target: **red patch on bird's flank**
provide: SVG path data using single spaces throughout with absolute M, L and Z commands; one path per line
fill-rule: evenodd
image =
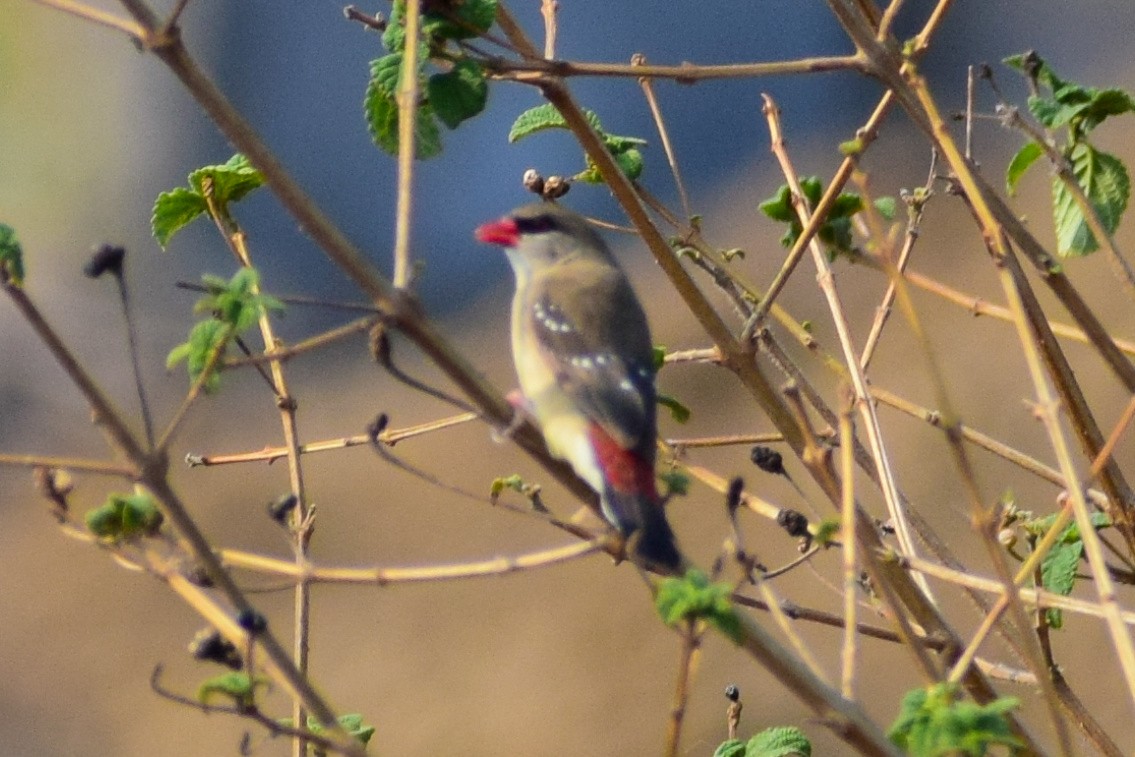
M 646 496 L 650 501 L 658 501 L 653 468 L 635 452 L 624 448 L 619 444 L 597 424 L 589 424 L 589 436 L 596 454 L 597 460 L 611 489 L 621 494 Z
M 514 247 L 519 243 L 520 232 L 516 222 L 512 219 L 507 217 L 492 222 L 486 223 L 478 227 L 475 232 L 476 239 L 482 242 L 507 247 Z

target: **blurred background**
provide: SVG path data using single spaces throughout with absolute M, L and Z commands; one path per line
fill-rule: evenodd
M 374 754 L 652 754 L 662 747 L 680 642 L 658 622 L 635 571 L 594 558 L 501 579 L 374 589 L 317 587 L 314 597 L 312 675 L 340 712 L 360 712 L 377 727 Z M 229 277 L 236 265 L 213 228 L 198 221 L 161 251 L 148 232 L 152 201 L 198 166 L 226 161 L 233 152 L 164 67 L 118 34 L 25 0 L 0 4 L 0 221 L 15 227 L 24 246 L 29 292 L 120 406 L 136 414 L 119 305 L 109 282 L 87 280 L 80 272 L 94 245 L 124 244 L 131 292 L 142 319 L 141 351 L 156 419 L 168 419 L 188 385 L 183 370 L 164 371 L 164 355 L 185 337 L 195 296 L 174 287 L 205 272 Z M 154 664 L 165 664 L 167 686 L 190 694 L 211 671 L 183 651 L 202 622 L 161 585 L 58 533 L 24 470 L 0 467 L 0 714 L 0 741 L 8 755 L 195 755 L 236 753 L 244 722 L 185 709 L 155 696 L 146 684 Z M 383 54 L 378 37 L 344 18 L 340 3 L 192 0 L 183 18 L 187 46 L 321 206 L 383 270 L 389 270 L 394 216 L 395 161 L 372 146 L 361 111 L 369 61 Z M 850 73 L 655 86 L 696 211 L 712 244 L 746 249 L 745 275 L 766 286 L 782 257 L 778 229 L 755 209 L 781 183 L 760 109 L 762 91 L 776 98 L 799 172 L 828 178 L 841 158 L 835 146 L 863 123 L 881 95 L 877 84 Z M 444 135 L 444 155 L 417 165 L 413 244 L 425 306 L 498 387 L 513 386 L 506 313 L 512 282 L 502 255 L 472 242 L 471 229 L 529 199 L 519 182 L 525 169 L 572 175 L 583 161 L 568 134 L 548 133 L 508 146 L 508 125 L 539 96 L 520 84 L 498 84 L 485 114 Z M 308 492 L 320 511 L 311 556 L 319 565 L 396 565 L 467 561 L 561 545 L 568 538 L 535 520 L 467 501 L 415 480 L 362 448 L 307 457 Z M 625 62 L 636 52 L 659 64 L 748 62 L 850 53 L 852 48 L 823 3 L 618 3 L 560 0 L 558 56 L 573 60 Z M 922 64 L 944 111 L 963 108 L 967 66 L 990 61 L 1005 92 L 1023 102 L 1025 87 L 1000 59 L 1034 47 L 1067 79 L 1132 89 L 1135 63 L 1126 51 L 1135 11 L 1128 3 L 1095 2 L 1055 3 L 957 0 Z M 1051 464 L 1048 444 L 1025 401 L 1032 395 L 1011 327 L 918 295 L 957 404 L 965 420 Z M 0 451 L 101 457 L 107 454 L 80 398 L 7 301 L 0 302 Z M 409 392 L 370 363 L 361 337 L 288 364 L 303 442 L 357 434 L 381 410 L 402 427 L 448 415 L 450 408 Z M 744 701 L 743 735 L 780 723 L 803 726 L 824 755 L 843 750 L 780 685 L 716 637 L 705 645 L 686 718 L 684 753 L 708 755 L 725 736 L 725 685 L 738 684 Z M 287 557 L 291 548 L 263 508 L 289 486 L 283 463 L 175 470 L 174 481 L 215 543 Z M 979 573 L 987 573 L 946 449 L 937 432 L 885 411 L 883 417 L 902 489 Z M 237 208 L 267 289 L 343 301 L 360 298 L 264 190 Z M 253 372 L 226 374 L 224 391 L 196 407 L 174 446 L 174 456 L 244 451 L 281 443 L 273 400 Z M 395 452 L 465 488 L 486 493 L 493 478 L 515 472 L 542 481 L 534 465 L 478 423 L 399 444 Z M 996 303 L 1003 299 L 980 240 L 957 199 L 939 196 L 928 210 L 913 267 Z M 661 421 L 666 437 L 770 431 L 770 426 L 725 374 L 703 366 L 664 370 L 660 385 L 694 409 L 688 426 Z M 576 80 L 572 89 L 612 133 L 646 137 L 644 185 L 675 207 L 677 196 L 646 104 L 634 80 Z M 612 237 L 648 308 L 657 342 L 678 350 L 708 345 L 640 246 Z M 896 110 L 864 163 L 875 194 L 892 195 L 925 182 L 930 157 L 925 142 Z M 901 693 L 920 682 L 897 647 L 865 641 L 862 686 L 871 714 L 890 723 Z M 919 351 L 896 316 L 872 369 L 873 382 L 927 404 L 933 401 Z M 682 542 L 706 565 L 727 533 L 719 496 L 697 485 L 670 509 Z M 723 475 L 741 474 L 773 502 L 807 511 L 821 501 L 794 460 L 787 464 L 807 496 L 754 470 L 742 446 L 692 456 Z M 1069 656 L 1069 681 L 1126 749 L 1135 739 L 1119 676 L 1098 668 L 1081 677 Z M 1078 261 L 1072 276 L 1120 336 L 1134 337 L 1129 309 L 1102 259 Z M 990 501 L 1011 488 L 1028 508 L 1049 510 L 1056 491 L 980 454 L 983 490 Z M 781 300 L 834 353 L 837 341 L 811 272 L 801 270 Z M 863 339 L 884 284 L 872 273 L 838 263 L 839 283 L 858 339 Z M 1105 427 L 1126 399 L 1088 350 L 1071 346 L 1070 355 Z M 1020 141 L 989 119 L 976 126 L 976 156 L 995 183 Z M 1043 242 L 1052 242 L 1045 169 L 1037 167 L 1025 181 L 1017 204 Z M 792 560 L 795 546 L 771 523 L 745 520 L 750 545 L 770 568 Z M 775 586 L 797 603 L 839 611 L 839 597 L 804 569 Z M 292 342 L 342 321 L 334 311 L 292 307 L 280 321 L 280 336 Z M 1101 626 L 1077 617 L 1055 643 L 1068 656 L 1108 643 Z M 623 220 L 603 187 L 577 186 L 566 203 L 615 222 Z M 106 478 L 80 476 L 73 502 L 81 512 L 124 485 Z M 828 669 L 837 671 L 839 632 L 800 625 Z M 277 632 L 288 638 L 290 593 L 256 594 Z M 911 0 L 898 20 L 900 39 L 918 31 L 933 3 Z M 395 357 L 414 376 L 442 380 L 402 342 Z M 964 631 L 979 619 L 947 588 L 940 598 Z M 538 0 L 510 5 L 535 38 L 542 39 Z M 1099 143 L 1131 161 L 1123 126 L 1100 129 Z M 544 498 L 558 513 L 571 514 L 577 503 L 549 484 Z M 285 754 L 288 745 L 253 732 L 256 754 Z M 816 561 L 821 574 L 835 578 L 839 559 L 835 552 Z M 1121 250 L 1135 247 L 1128 221 L 1117 236 Z M 242 576 L 242 586 L 270 590 L 274 582 Z M 1006 689 L 1035 710 L 1029 689 Z M 287 702 L 275 693 L 267 705 L 286 715 Z M 992 112 L 993 99 L 984 91 L 978 110 Z M 992 643 L 987 655 L 1009 659 Z

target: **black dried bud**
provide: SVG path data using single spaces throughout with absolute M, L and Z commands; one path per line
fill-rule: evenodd
M 744 482 L 740 475 L 731 479 L 726 494 L 726 503 L 728 512 L 731 518 L 732 518 L 739 507 L 741 503 L 741 497 L 744 487 Z
M 282 525 L 285 523 L 289 515 L 296 507 L 299 501 L 297 496 L 293 493 L 289 493 L 278 498 L 268 505 L 267 510 L 269 515 L 273 520 Z
M 768 447 L 758 445 L 752 448 L 750 456 L 753 463 L 763 471 L 776 475 L 787 475 L 783 465 L 783 459 L 780 453 Z
M 208 570 L 203 564 L 197 563 L 191 566 L 183 572 L 184 577 L 193 585 L 204 588 L 213 588 L 214 582 L 208 572 Z
M 238 612 L 237 621 L 239 626 L 250 634 L 255 635 L 266 630 L 268 626 L 268 621 L 266 617 L 253 609 L 246 609 Z
M 779 526 L 785 530 L 791 537 L 805 537 L 809 536 L 808 527 L 809 523 L 807 517 L 798 511 L 786 508 L 779 511 L 776 519 Z
M 211 628 L 206 628 L 197 633 L 189 645 L 189 650 L 195 659 L 219 663 L 235 670 L 243 668 L 243 660 L 241 655 L 233 644 L 222 636 L 219 632 Z
M 366 431 L 371 445 L 376 447 L 381 444 L 380 436 L 389 424 L 389 416 L 385 413 L 380 413 L 367 427 Z
M 737 702 L 740 698 L 740 691 L 736 684 L 729 684 L 725 689 L 725 696 L 732 702 Z
M 92 256 L 83 268 L 84 274 L 91 278 L 98 278 L 106 272 L 111 272 L 114 276 L 122 277 L 124 256 L 126 251 L 123 247 L 106 244 L 96 249 Z

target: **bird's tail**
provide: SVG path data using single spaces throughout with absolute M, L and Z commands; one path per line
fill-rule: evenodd
M 631 493 L 617 491 L 609 487 L 604 498 L 606 507 L 614 517 L 617 526 L 627 539 L 632 560 L 645 569 L 671 575 L 678 575 L 684 572 L 686 561 L 677 545 L 675 535 L 669 524 L 660 498 L 644 496 L 641 492 Z

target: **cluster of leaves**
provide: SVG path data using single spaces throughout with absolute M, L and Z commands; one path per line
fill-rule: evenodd
M 1042 585 L 1048 590 L 1065 596 L 1070 595 L 1076 580 L 1077 572 L 1084 548 L 1082 536 L 1077 523 L 1071 523 L 1065 528 L 1042 561 L 1041 566 Z M 1057 515 L 1051 514 L 1040 518 L 1025 521 L 1021 525 L 1032 541 L 1040 540 L 1053 526 Z M 1063 624 L 1062 610 L 1056 608 L 1046 609 L 1047 622 L 1050 627 L 1060 629 Z M 1093 528 L 1098 530 L 1112 525 L 1110 518 L 1105 513 L 1093 513 L 1091 517 Z
M 345 714 L 338 717 L 338 725 L 351 736 L 355 738 L 365 745 L 369 743 L 376 730 L 374 726 L 367 724 L 361 714 Z M 327 729 L 315 718 L 308 716 L 307 723 L 307 730 L 314 734 L 319 735 L 326 733 Z M 293 727 L 293 718 L 282 718 L 277 722 L 286 727 Z
M 22 286 L 24 278 L 24 271 L 22 255 L 22 248 L 19 242 L 15 231 L 8 225 L 0 223 L 0 281 L 7 281 L 16 286 Z
M 283 310 L 283 305 L 276 298 L 259 293 L 259 276 L 255 268 L 241 268 L 230 280 L 206 274 L 201 278 L 207 293 L 195 304 L 194 313 L 207 313 L 209 317 L 195 324 L 189 333 L 187 341 L 176 346 L 169 352 L 166 361 L 167 369 L 171 369 L 179 363 L 185 360 L 190 379 L 195 382 L 210 364 L 216 361 L 232 339 L 254 325 L 266 310 Z M 205 380 L 204 389 L 209 393 L 218 387 L 220 378 L 218 371 L 212 371 Z
M 997 745 L 1017 748 L 1024 745 L 1012 732 L 1006 714 L 1020 704 L 1016 698 L 1000 698 L 983 705 L 959 699 L 956 684 L 940 683 L 924 689 L 914 689 L 903 698 L 898 717 L 889 730 L 888 735 L 892 742 L 912 757 L 939 757 L 943 755 L 965 755 L 975 757 L 986 755 L 990 747 Z
M 852 241 L 851 218 L 864 209 L 864 201 L 858 194 L 845 192 L 838 196 L 816 236 L 826 247 L 829 259 L 833 260 L 840 255 L 854 256 L 856 252 Z M 771 219 L 788 224 L 788 228 L 780 240 L 783 246 L 791 248 L 800 237 L 803 227 L 793 203 L 792 189 L 786 184 L 779 187 L 776 193 L 759 205 L 760 210 Z M 824 183 L 815 176 L 801 179 L 800 185 L 809 208 L 815 208 L 823 197 Z M 891 197 L 883 197 L 874 201 L 875 209 L 887 220 L 894 220 L 896 213 L 896 200 Z
M 1061 80 L 1044 60 L 1032 52 L 1006 58 L 1004 62 L 1027 76 L 1033 84 L 1036 93 L 1028 98 L 1028 110 L 1048 131 L 1064 129 L 1064 143 L 1057 147 L 1077 183 L 1093 207 L 1104 229 L 1110 234 L 1114 233 L 1128 204 L 1131 190 L 1128 172 L 1120 159 L 1093 146 L 1088 140 L 1089 134 L 1109 117 L 1135 111 L 1135 101 L 1124 89 L 1099 89 Z M 1081 256 L 1095 251 L 1100 245 L 1089 228 L 1082 209 L 1065 183 L 1058 175 L 1052 179 L 1052 198 L 1058 253 L 1064 256 Z M 1010 163 L 1006 176 L 1008 191 L 1013 194 L 1022 176 L 1046 151 L 1038 141 L 1030 141 L 1019 150 Z
M 152 234 L 164 249 L 175 234 L 199 216 L 216 213 L 220 218 L 229 219 L 228 208 L 231 203 L 237 202 L 264 183 L 263 175 L 252 166 L 244 155 L 237 154 L 224 164 L 205 166 L 194 171 L 188 176 L 188 187 L 179 187 L 159 194 L 154 206 L 151 219 Z
M 455 53 L 449 43 L 475 37 L 487 31 L 495 20 L 497 0 L 470 0 L 442 2 L 431 2 L 420 18 L 421 38 L 418 57 L 419 95 L 415 125 L 415 151 L 417 159 L 426 159 L 441 154 L 442 146 L 438 121 L 453 129 L 481 112 L 486 105 L 488 90 L 484 69 L 478 61 Z M 391 17 L 381 39 L 389 54 L 370 62 L 370 77 L 364 100 L 364 111 L 370 133 L 376 145 L 392 155 L 398 152 L 398 108 L 397 95 L 401 81 L 406 40 L 404 20 L 405 3 L 400 0 L 394 3 Z M 443 61 L 447 69 L 427 76 L 428 67 Z
M 731 739 L 719 744 L 712 757 L 810 757 L 812 750 L 811 742 L 802 731 L 794 727 L 785 726 L 769 728 L 753 736 L 747 741 Z
M 594 112 L 585 109 L 584 113 L 590 125 L 594 129 L 625 175 L 633 181 L 640 177 L 644 168 L 644 160 L 639 147 L 647 143 L 641 138 L 610 134 L 604 130 L 598 117 Z M 508 137 L 509 143 L 514 143 L 532 134 L 549 129 L 569 129 L 568 125 L 556 108 L 550 104 L 544 104 L 530 109 L 521 114 L 512 125 Z M 594 162 L 587 156 L 585 169 L 576 175 L 574 179 L 595 184 L 604 182 Z
M 99 538 L 117 542 L 140 536 L 152 536 L 157 534 L 163 522 L 164 518 L 151 495 L 139 486 L 133 494 L 111 493 L 103 504 L 87 512 L 84 518 L 88 529 Z
M 666 578 L 660 584 L 655 599 L 655 606 L 664 622 L 671 628 L 688 621 L 704 621 L 712 625 L 736 643 L 740 643 L 742 636 L 741 623 L 731 600 L 732 588 L 728 583 L 711 583 L 705 573 L 691 568 L 682 578 Z

